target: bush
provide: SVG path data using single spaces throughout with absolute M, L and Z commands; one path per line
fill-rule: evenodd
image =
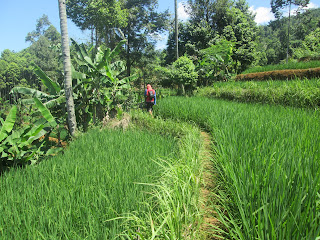
M 176 60 L 173 64 L 173 68 L 171 72 L 171 75 L 173 80 L 179 87 L 179 93 L 184 95 L 186 90 L 187 91 L 191 91 L 195 89 L 198 78 L 198 74 L 195 70 L 195 66 L 192 61 L 187 56 L 183 56 Z

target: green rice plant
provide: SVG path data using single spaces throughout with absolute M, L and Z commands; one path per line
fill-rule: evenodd
M 215 153 L 214 164 L 219 174 L 219 184 L 220 188 L 216 195 L 221 206 L 217 211 L 224 226 L 219 232 L 224 232 L 226 239 L 316 239 L 320 233 L 319 197 L 320 189 L 320 138 L 319 134 L 320 127 L 320 112 L 316 111 L 265 105 L 236 103 L 199 97 L 187 98 L 172 97 L 161 100 L 155 107 L 154 114 L 163 117 L 195 122 L 211 131 L 215 142 L 214 149 Z
M 189 124 L 167 120 L 156 119 L 140 112 L 133 112 L 132 116 L 136 126 L 156 132 L 162 133 L 171 133 L 177 139 L 179 139 L 179 150 L 175 157 L 165 160 L 159 161 L 158 166 L 161 171 L 161 177 L 152 185 L 152 190 L 149 195 L 149 197 L 145 203 L 148 211 L 133 214 L 128 217 L 126 223 L 128 230 L 122 235 L 135 240 L 137 236 L 141 239 L 201 239 L 199 231 L 199 224 L 201 221 L 201 213 L 199 209 L 199 196 L 201 176 L 201 164 L 199 164 L 199 155 L 202 148 L 203 144 L 200 138 L 200 132 L 198 128 Z
M 273 71 L 277 70 L 296 69 L 301 69 L 316 68 L 320 67 L 320 61 L 316 60 L 315 61 L 301 62 L 290 62 L 286 64 L 282 64 L 270 65 L 253 67 L 248 69 L 241 73 L 242 74 L 254 73 L 259 72 Z
M 318 108 L 320 105 L 320 78 L 306 80 L 308 79 L 301 80 L 299 79 L 287 81 L 250 81 L 242 82 L 238 81 L 234 82 L 217 82 L 212 87 L 202 88 L 198 89 L 196 95 L 232 100 L 243 102 L 255 102 L 271 104 L 277 104 L 296 107 L 311 108 Z
M 158 158 L 166 159 L 175 155 L 178 150 L 176 140 L 171 136 L 162 137 L 158 134 L 150 134 L 145 131 L 129 130 L 125 131 L 119 130 L 102 130 L 95 129 L 80 137 L 69 145 L 65 152 L 39 164 L 25 169 L 14 169 L 0 176 L 0 239 L 118 239 L 124 230 L 123 220 L 109 221 L 134 211 L 141 212 L 145 211 L 146 192 L 150 192 L 152 187 L 146 184 L 138 183 L 152 183 L 161 177 L 160 169 L 156 163 Z

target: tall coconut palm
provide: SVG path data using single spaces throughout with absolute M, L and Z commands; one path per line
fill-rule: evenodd
M 64 65 L 65 80 L 64 82 L 66 102 L 68 117 L 68 123 L 69 131 L 72 136 L 74 136 L 77 128 L 77 126 L 75 114 L 75 110 L 73 96 L 72 81 L 71 64 L 70 55 L 69 40 L 67 26 L 66 5 L 66 1 L 64 0 L 58 0 L 59 4 L 59 9 L 60 23 L 62 43 L 62 50 Z

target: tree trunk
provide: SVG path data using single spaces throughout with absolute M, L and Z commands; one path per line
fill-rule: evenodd
M 68 125 L 71 136 L 75 136 L 75 134 L 77 127 L 75 113 L 72 84 L 71 67 L 69 40 L 67 27 L 66 4 L 66 0 L 58 0 L 59 4 L 60 27 L 61 29 L 62 47 L 63 61 L 65 78 L 64 83 L 65 90 L 66 102 L 68 117 Z
M 179 57 L 178 42 L 178 20 L 177 5 L 177 0 L 175 0 L 175 40 L 176 50 L 175 48 L 176 52 L 176 59 L 180 58 Z
M 289 50 L 290 34 L 290 24 L 291 8 L 291 0 L 289 3 L 289 10 L 288 25 L 288 33 L 287 46 L 286 61 L 287 65 L 288 63 L 289 54 Z
M 128 31 L 127 42 L 126 57 L 127 58 L 126 63 L 127 73 L 127 77 L 129 77 L 131 73 L 131 64 L 130 60 L 131 62 L 130 55 L 130 38 L 129 29 Z

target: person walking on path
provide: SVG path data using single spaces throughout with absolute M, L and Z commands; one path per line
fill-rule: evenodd
M 153 89 L 152 88 L 150 84 L 148 84 L 144 94 L 145 98 L 146 106 L 148 112 L 152 115 L 153 108 L 154 107 L 152 106 L 156 104 L 156 91 Z

